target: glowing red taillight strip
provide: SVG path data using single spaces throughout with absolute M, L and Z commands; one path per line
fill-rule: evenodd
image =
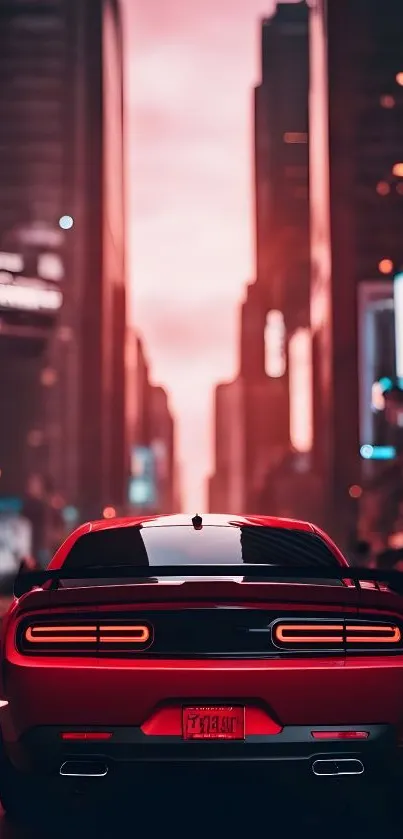
M 101 634 L 99 640 L 103 643 L 144 643 L 148 641 L 150 637 L 150 631 L 148 627 L 143 625 L 123 626 L 101 625 L 100 628 L 100 633 L 107 632 L 116 632 L 121 634 L 117 635 L 107 636 Z M 121 633 L 133 632 L 138 634 L 130 636 Z
M 307 622 L 296 623 L 279 623 L 274 626 L 273 633 L 275 640 L 283 644 L 303 644 L 310 643 L 329 644 L 334 642 L 352 644 L 398 644 L 402 639 L 402 634 L 400 628 L 393 624 L 380 624 L 372 623 L 350 624 L 332 624 L 319 621 L 315 624 Z
M 31 643 L 76 643 L 96 643 L 97 637 L 96 638 L 97 626 L 58 626 L 28 626 L 25 632 L 25 640 Z M 77 634 L 63 635 L 63 631 Z M 86 635 L 80 634 L 86 632 Z
M 60 625 L 49 626 L 33 625 L 26 628 L 24 635 L 25 640 L 30 644 L 52 644 L 67 643 L 72 644 L 123 643 L 146 643 L 150 638 L 151 634 L 148 626 L 142 624 L 128 625 L 103 624 L 90 626 L 74 625 Z M 110 635 L 104 633 L 115 633 Z
M 395 625 L 377 625 L 373 624 L 353 625 L 346 624 L 346 639 L 347 643 L 399 643 L 401 640 L 401 630 Z M 378 633 L 378 636 L 375 636 L 367 633 Z M 356 634 L 350 635 L 347 633 L 359 633 L 358 638 Z
M 356 731 L 343 730 L 339 731 L 311 731 L 311 735 L 316 739 L 367 739 L 369 735 L 369 731 Z
M 334 642 L 343 643 L 343 624 L 311 624 L 307 623 L 293 624 L 279 624 L 274 627 L 274 633 L 276 640 L 282 643 L 325 643 Z M 310 635 L 304 635 L 303 633 L 308 631 L 313 632 L 317 631 L 318 634 Z M 326 632 L 339 632 L 340 635 L 331 634 L 327 635 Z M 286 635 L 283 633 L 291 633 L 295 633 Z

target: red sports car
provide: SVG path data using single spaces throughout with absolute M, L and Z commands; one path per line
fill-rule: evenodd
M 89 777 L 102 793 L 115 781 L 138 791 L 154 772 L 170 773 L 185 768 L 187 778 L 195 778 L 204 766 L 257 774 L 273 783 L 299 778 L 324 795 L 336 780 L 347 784 L 354 796 L 368 777 L 397 778 L 403 742 L 403 616 L 402 575 L 352 568 L 328 536 L 310 523 L 262 517 L 190 516 L 179 515 L 95 522 L 79 527 L 57 551 L 47 571 L 22 573 L 15 582 L 15 599 L 3 622 L 1 674 L 1 727 L 0 798 L 5 810 L 17 816 L 23 812 L 32 789 L 72 792 L 78 782 Z

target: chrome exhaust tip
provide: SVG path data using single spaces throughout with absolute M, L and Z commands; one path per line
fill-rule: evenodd
M 330 776 L 353 775 L 360 775 L 364 773 L 364 765 L 360 760 L 356 759 L 319 759 L 314 761 L 312 765 L 313 774 L 317 776 Z
M 108 772 L 108 766 L 102 761 L 88 761 L 76 760 L 70 761 L 70 760 L 62 763 L 60 767 L 60 775 L 64 777 L 105 777 Z

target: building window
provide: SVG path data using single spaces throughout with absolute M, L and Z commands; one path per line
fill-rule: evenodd
M 286 132 L 283 136 L 284 143 L 289 144 L 307 144 L 308 140 L 308 134 L 305 132 Z
M 286 353 L 285 348 L 286 334 L 284 318 L 282 312 L 276 310 L 272 310 L 267 313 L 265 331 L 265 370 L 267 375 L 272 378 L 280 378 L 286 373 Z

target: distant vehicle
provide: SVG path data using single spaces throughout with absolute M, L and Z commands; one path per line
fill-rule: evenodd
M 258 773 L 273 807 L 274 790 L 285 782 L 291 804 L 300 787 L 322 800 L 340 793 L 339 781 L 353 801 L 355 812 L 365 800 L 367 778 L 398 780 L 403 743 L 403 574 L 352 568 L 328 536 L 309 523 L 273 518 L 184 515 L 102 521 L 80 526 L 57 551 L 48 570 L 22 574 L 15 580 L 15 600 L 4 620 L 2 640 L 1 728 L 0 799 L 7 813 L 19 818 L 35 804 L 46 809 L 70 796 L 76 783 L 89 781 L 103 799 L 107 792 L 117 794 L 125 778 L 138 807 L 158 768 L 168 780 L 172 767 L 183 768 L 197 787 L 198 770 L 221 768 L 223 773 Z

